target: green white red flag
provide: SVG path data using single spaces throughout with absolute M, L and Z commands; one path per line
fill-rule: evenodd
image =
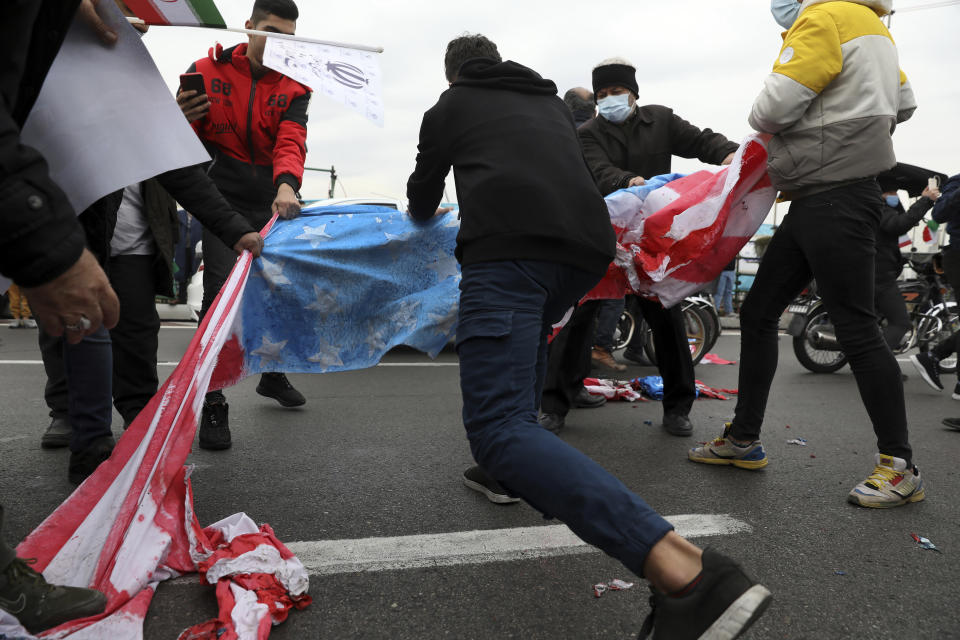
M 226 28 L 226 23 L 212 0 L 125 0 L 125 4 L 142 20 L 149 25 L 196 26 L 219 28 Z

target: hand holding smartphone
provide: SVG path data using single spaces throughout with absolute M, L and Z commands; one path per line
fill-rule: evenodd
M 181 91 L 196 91 L 196 95 L 206 94 L 204 79 L 202 73 L 187 73 L 180 75 L 180 85 Z
M 177 95 L 177 102 L 188 121 L 191 123 L 204 117 L 210 109 L 210 104 L 205 89 L 204 76 L 200 73 L 188 73 L 180 75 L 180 90 Z M 197 92 L 187 96 L 186 92 Z

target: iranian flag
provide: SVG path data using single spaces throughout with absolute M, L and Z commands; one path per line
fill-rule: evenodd
M 226 24 L 219 11 L 212 0 L 125 0 L 125 4 L 142 20 L 149 25 L 196 26 L 219 28 L 226 28 Z

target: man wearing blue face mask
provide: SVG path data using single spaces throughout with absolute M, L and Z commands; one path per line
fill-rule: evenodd
M 901 370 L 881 334 L 874 309 L 876 243 L 883 203 L 876 176 L 896 165 L 891 136 L 896 125 L 910 117 L 917 106 L 911 88 L 899 66 L 896 45 L 880 18 L 890 12 L 893 0 L 806 0 L 802 3 L 774 0 L 770 6 L 777 21 L 788 30 L 776 62 L 753 106 L 748 122 L 758 131 L 773 135 L 768 144 L 768 172 L 773 184 L 792 205 L 768 247 L 741 311 L 741 346 L 739 392 L 734 418 L 720 437 L 687 453 L 691 461 L 757 470 L 768 464 L 759 436 L 778 356 L 777 334 L 779 317 L 793 298 L 814 278 L 835 326 L 839 343 L 850 362 L 863 403 L 873 424 L 878 448 L 872 473 L 848 493 L 848 501 L 864 507 L 889 508 L 923 500 L 926 492 L 909 443 Z
M 696 159 L 709 164 L 729 164 L 738 145 L 710 129 L 700 129 L 675 114 L 668 107 L 657 105 L 640 106 L 636 103 L 639 91 L 635 68 L 626 60 L 612 57 L 593 68 L 592 78 L 599 116 L 579 127 L 578 133 L 587 164 L 601 193 L 607 195 L 621 188 L 644 184 L 644 178 L 671 172 L 672 155 Z M 673 436 L 692 436 L 693 429 L 689 414 L 696 396 L 693 365 L 680 307 L 664 309 L 658 301 L 640 298 L 640 311 L 652 330 L 659 370 L 664 382 L 663 428 Z M 593 321 L 599 303 L 587 303 L 578 308 L 568 325 L 569 336 L 559 335 L 551 347 L 548 373 L 542 399 L 542 424 L 553 431 L 564 424 L 563 418 L 581 388 L 582 374 L 577 376 L 576 363 L 590 361 Z M 628 360 L 640 361 L 642 350 L 630 345 L 624 355 Z

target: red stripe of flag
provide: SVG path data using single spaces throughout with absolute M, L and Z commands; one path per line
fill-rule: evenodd
M 148 24 L 161 25 L 168 24 L 167 18 L 155 8 L 150 0 L 125 0 L 125 3 L 134 14 Z

